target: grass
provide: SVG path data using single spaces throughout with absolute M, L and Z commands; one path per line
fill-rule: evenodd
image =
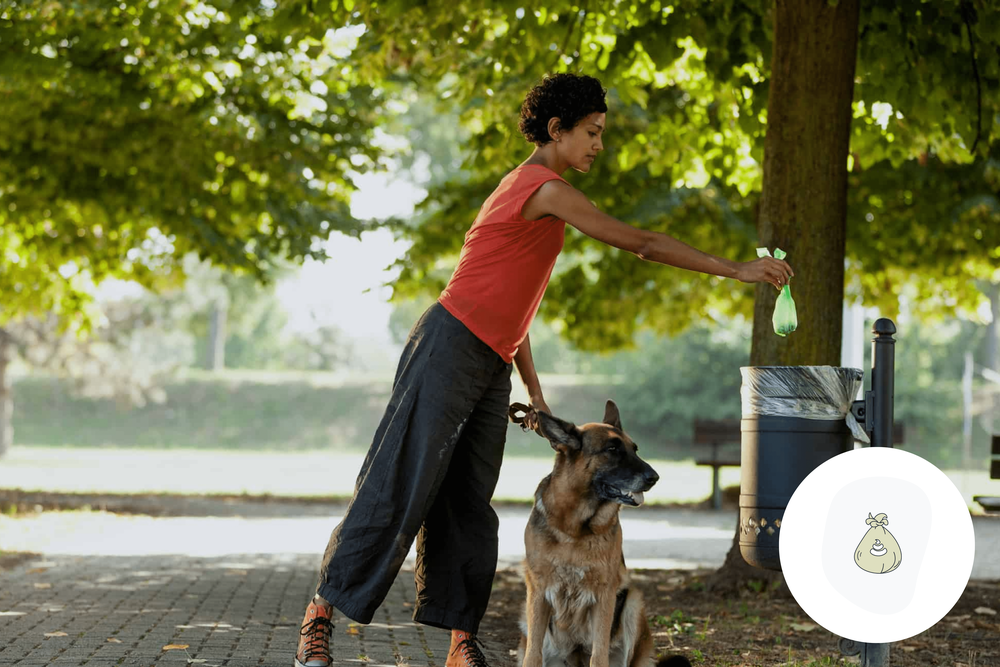
M 17 378 L 14 384 L 14 424 L 16 443 L 22 446 L 174 450 L 179 449 L 299 452 L 322 451 L 365 452 L 377 428 L 391 392 L 391 378 L 328 373 L 225 371 L 217 374 L 189 370 L 165 385 L 166 401 L 138 407 L 123 407 L 108 399 L 91 399 L 74 396 L 66 383 L 54 378 L 29 376 Z M 590 421 L 602 414 L 609 387 L 621 380 L 607 377 L 543 375 L 550 407 L 577 420 Z M 551 450 L 541 439 L 521 437 L 519 429 L 511 423 L 506 453 L 518 456 L 550 458 Z M 645 437 L 649 453 L 661 457 L 670 455 L 669 447 Z M 511 400 L 527 402 L 516 377 Z
M 166 402 L 127 409 L 110 400 L 73 397 L 64 383 L 50 378 L 22 378 L 14 384 L 14 425 L 17 442 L 29 446 L 174 449 L 218 449 L 304 451 L 321 449 L 362 450 L 377 426 L 392 383 L 384 380 L 354 379 L 321 383 L 305 377 L 274 378 L 267 382 L 223 374 L 217 377 L 181 377 L 166 385 Z

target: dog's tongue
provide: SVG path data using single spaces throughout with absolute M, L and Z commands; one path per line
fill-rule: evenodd
M 642 505 L 644 500 L 644 496 L 643 492 L 636 491 L 634 492 L 630 492 L 630 496 L 637 506 Z

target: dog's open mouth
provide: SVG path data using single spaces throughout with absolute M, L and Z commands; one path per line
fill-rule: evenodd
M 600 486 L 600 495 L 603 500 L 611 501 L 630 506 L 640 506 L 644 500 L 644 494 L 640 491 L 627 491 L 604 484 Z
M 642 504 L 644 500 L 644 496 L 643 492 L 637 491 L 629 492 L 627 495 L 630 505 L 634 506 L 638 506 Z

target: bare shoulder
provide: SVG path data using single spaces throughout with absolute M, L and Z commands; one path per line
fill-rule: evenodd
M 522 208 L 522 216 L 529 221 L 538 220 L 545 217 L 559 215 L 560 204 L 570 198 L 583 195 L 575 188 L 562 180 L 554 179 L 545 182 L 528 198 Z

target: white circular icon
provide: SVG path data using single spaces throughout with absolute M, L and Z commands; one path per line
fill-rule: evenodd
M 818 467 L 797 487 L 784 512 L 779 539 L 779 555 L 784 578 L 797 603 L 817 624 L 844 638 L 867 643 L 889 643 L 903 640 L 929 629 L 950 611 L 968 584 L 974 561 L 975 541 L 971 515 L 958 489 L 943 472 L 919 456 L 893 448 L 867 447 L 840 454 Z

